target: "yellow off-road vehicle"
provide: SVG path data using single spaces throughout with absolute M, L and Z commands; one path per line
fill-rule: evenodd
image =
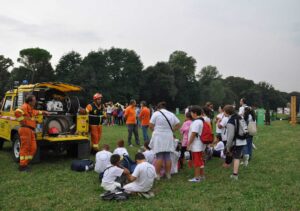
M 20 138 L 18 132 L 20 125 L 16 118 L 14 113 L 17 108 L 23 104 L 26 95 L 31 94 L 35 95 L 37 100 L 36 109 L 50 111 L 50 116 L 43 116 L 41 115 L 36 118 L 37 124 L 36 133 L 36 137 L 38 149 L 34 160 L 38 162 L 44 149 L 52 150 L 54 152 L 65 153 L 65 150 L 70 156 L 75 156 L 81 159 L 90 157 L 90 145 L 88 133 L 88 115 L 79 115 L 80 104 L 76 94 L 82 91 L 81 87 L 69 84 L 57 82 L 42 82 L 44 83 L 22 85 L 15 87 L 11 90 L 6 92 L 0 108 L 0 149 L 2 148 L 4 141 L 12 142 L 12 154 L 15 161 L 19 161 Z M 51 135 L 51 129 L 55 128 L 56 133 Z

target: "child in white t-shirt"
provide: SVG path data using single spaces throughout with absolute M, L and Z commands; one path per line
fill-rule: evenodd
M 209 150 L 210 156 L 221 158 L 225 159 L 224 151 L 225 147 L 223 142 L 218 138 L 216 143 L 215 146 L 213 146 L 209 147 Z
M 153 152 L 149 146 L 149 141 L 146 141 L 144 144 L 144 151 L 143 153 L 147 162 L 151 164 L 153 164 L 155 156 L 154 152 Z
M 108 165 L 110 165 L 110 158 L 112 154 L 109 150 L 109 145 L 105 144 L 104 146 L 103 144 L 102 150 L 96 153 L 95 160 L 95 166 L 94 170 L 98 173 L 103 173 L 103 172 Z
M 204 166 L 203 153 L 205 149 L 206 146 L 204 145 L 200 139 L 203 127 L 203 121 L 199 119 L 203 113 L 203 112 L 200 106 L 192 106 L 190 110 L 193 118 L 193 121 L 190 127 L 189 132 L 189 136 L 188 148 L 192 153 L 192 161 L 194 168 L 194 178 L 193 178 L 188 181 L 193 182 L 199 182 L 203 180 L 204 180 Z
M 143 153 L 137 153 L 135 157 L 136 163 L 137 161 L 137 165 L 132 175 L 128 175 L 128 179 L 131 183 L 128 184 L 123 187 L 127 193 L 145 193 L 151 190 L 152 187 L 156 176 L 156 172 L 154 166 L 146 161 L 145 157 Z
M 113 154 L 119 154 L 121 156 L 125 156 L 123 155 L 129 156 L 129 154 L 127 150 L 124 146 L 125 145 L 124 140 L 119 140 L 117 144 L 117 148 L 114 150 Z
M 122 174 L 126 175 L 126 176 L 130 175 L 130 173 L 128 169 L 121 167 L 120 168 L 121 156 L 117 154 L 113 154 L 110 159 L 110 161 L 111 165 L 107 167 L 104 171 L 101 186 L 107 191 L 114 191 L 117 187 L 121 187 L 121 184 L 115 180 L 117 179 L 117 178 L 122 176 Z

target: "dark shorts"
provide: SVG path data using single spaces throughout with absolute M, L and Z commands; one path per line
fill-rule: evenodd
M 244 146 L 234 146 L 232 149 L 232 155 L 233 159 L 240 159 L 242 157 L 242 153 Z
M 171 159 L 171 152 L 158 152 L 160 153 L 156 153 L 156 159 L 159 160 L 170 161 Z

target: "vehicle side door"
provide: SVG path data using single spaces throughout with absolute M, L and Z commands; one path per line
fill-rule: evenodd
M 10 136 L 11 120 L 10 120 L 13 115 L 13 108 L 12 110 L 13 104 L 13 96 L 11 95 L 7 95 L 4 100 L 3 103 L 0 113 L 0 137 L 6 139 L 6 140 L 10 140 Z

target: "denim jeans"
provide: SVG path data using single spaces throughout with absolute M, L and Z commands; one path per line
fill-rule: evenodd
M 137 124 L 127 124 L 128 132 L 128 143 L 129 145 L 133 144 L 131 142 L 132 133 L 134 133 L 135 139 L 136 144 L 138 145 L 140 144 L 138 132 L 138 128 Z
M 252 147 L 253 137 L 251 136 L 247 138 L 247 144 L 245 145 L 243 150 L 243 154 L 249 154 L 250 158 L 252 155 Z
M 141 127 L 143 128 L 142 129 L 144 142 L 149 141 L 148 132 L 147 134 L 148 128 L 150 126 L 146 125 Z

